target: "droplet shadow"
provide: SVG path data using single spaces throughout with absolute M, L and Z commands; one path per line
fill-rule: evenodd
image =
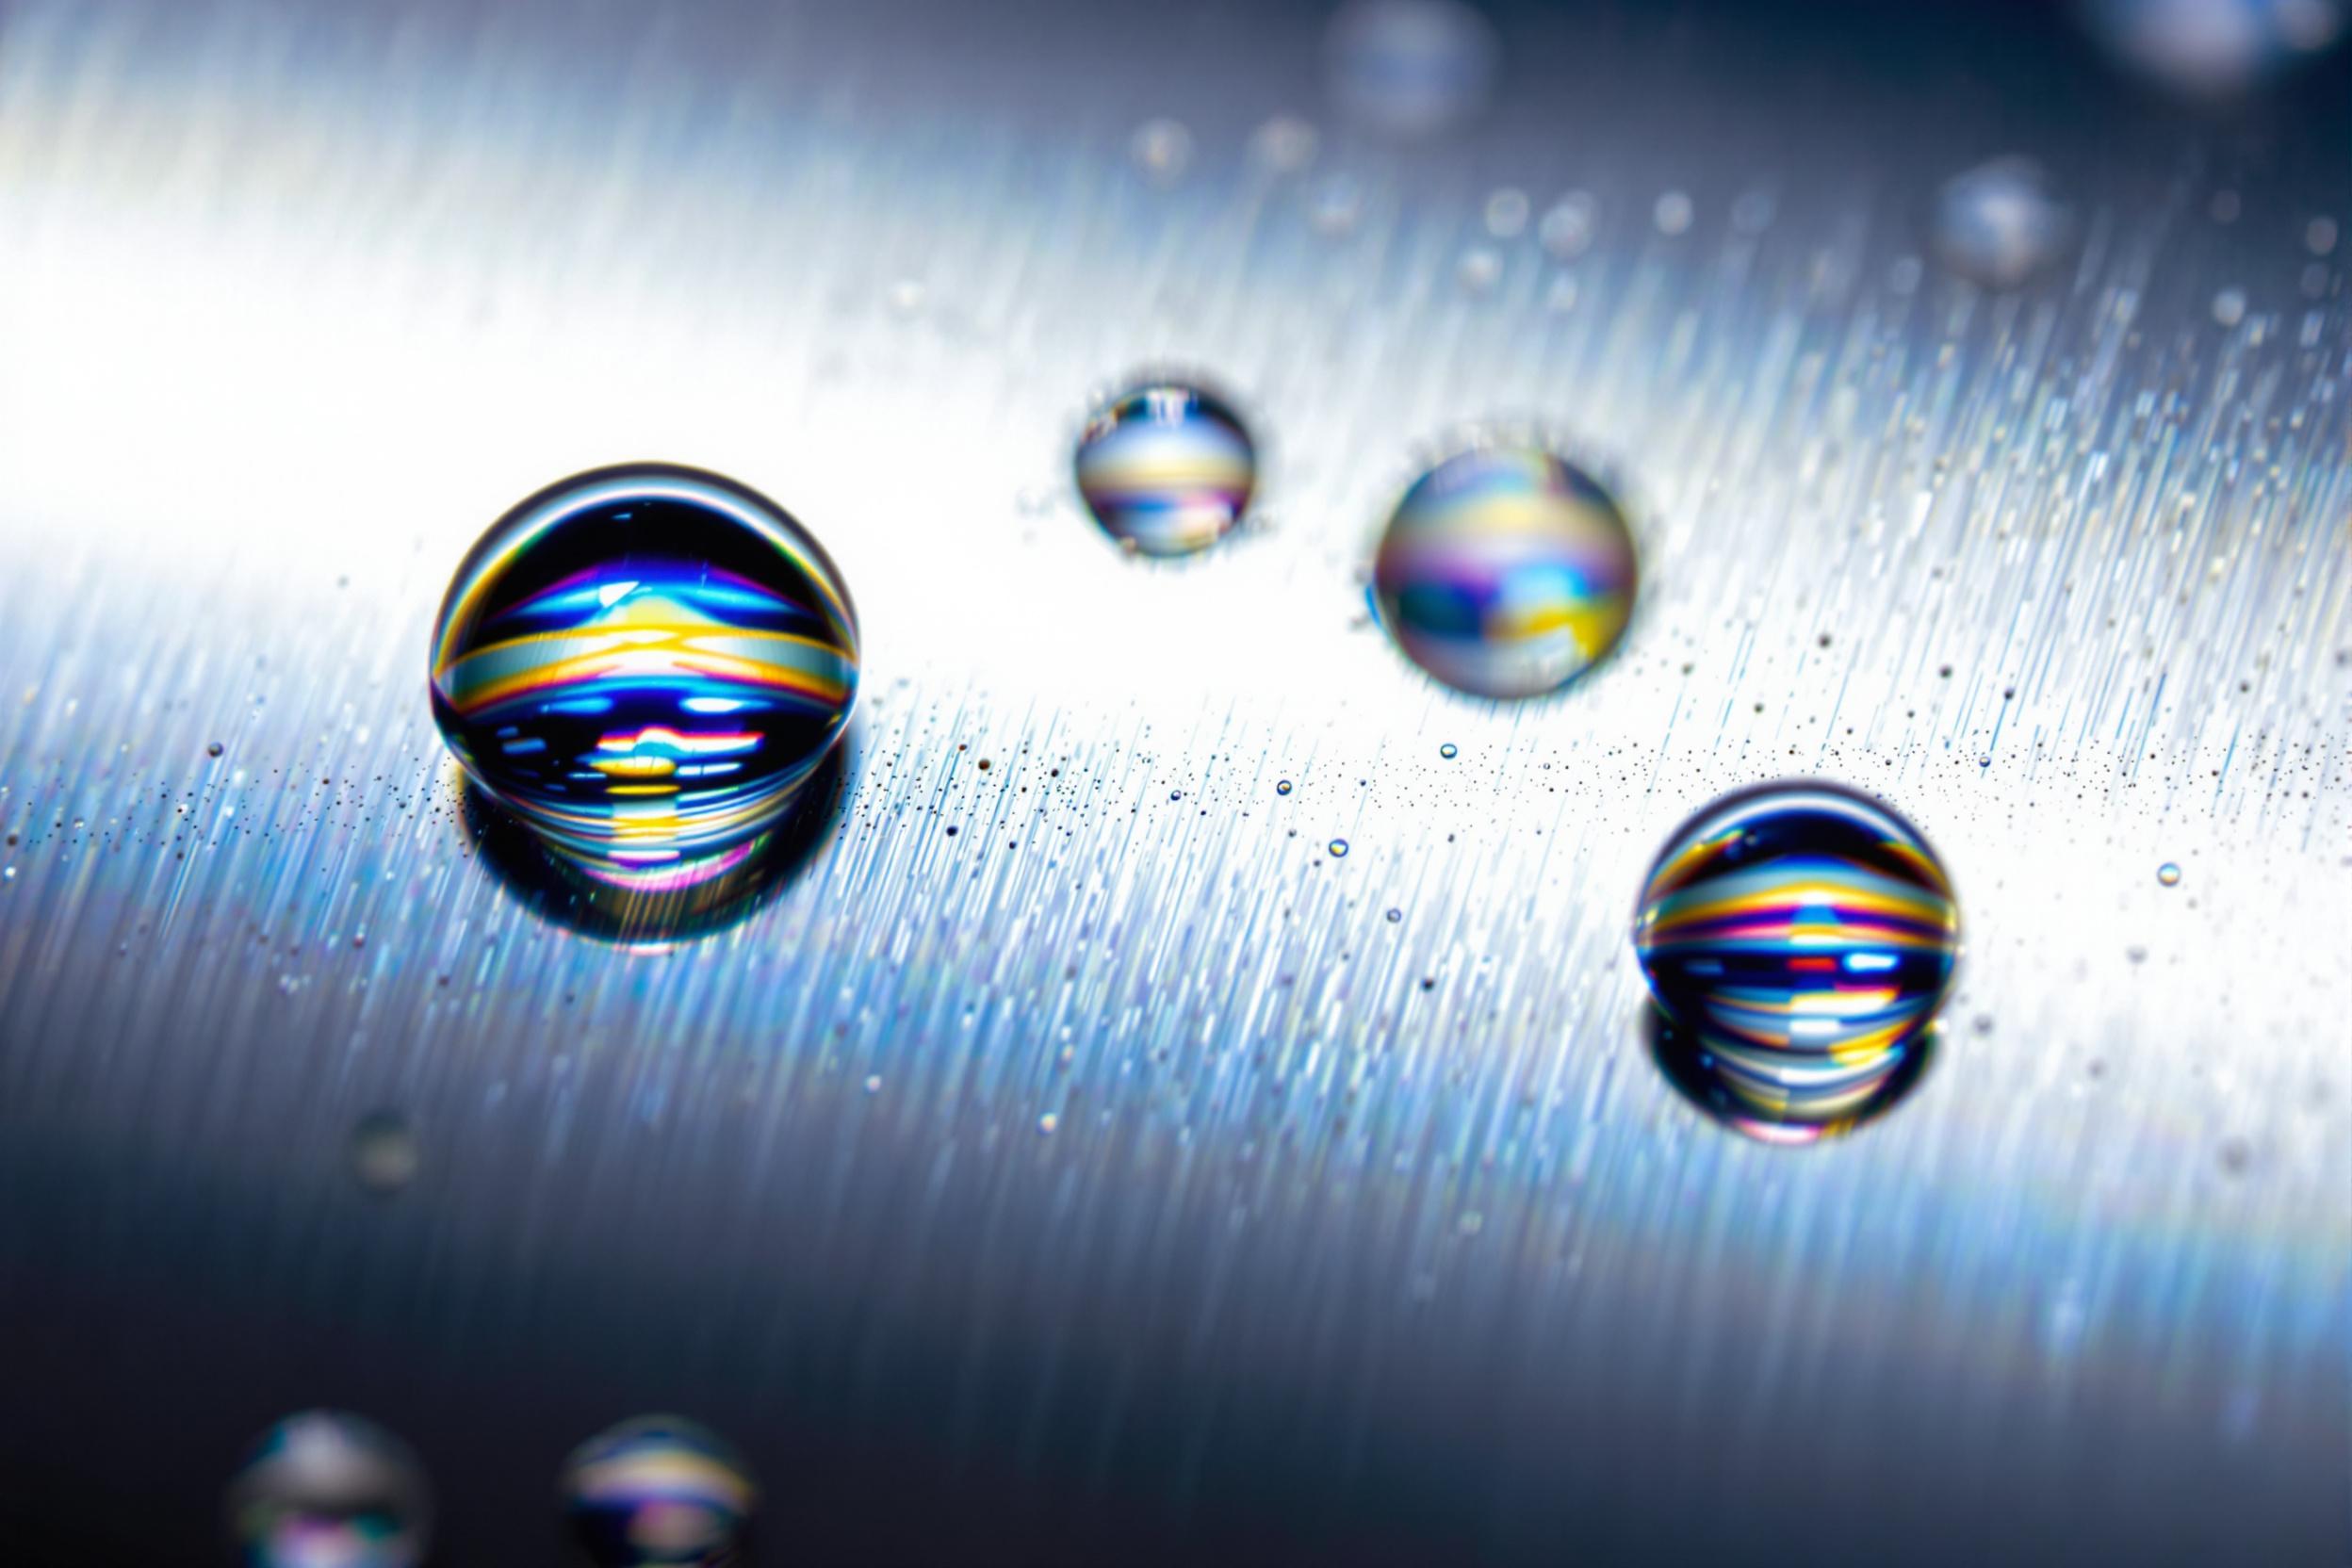
M 460 815 L 463 827 L 480 860 L 508 893 L 540 918 L 594 939 L 632 946 L 702 939 L 743 922 L 791 884 L 831 842 L 851 791 L 858 737 L 854 725 L 810 775 L 795 806 L 741 863 L 693 886 L 641 892 L 598 882 L 581 868 L 548 851 L 530 829 L 496 804 L 467 776 L 460 784 Z
M 1841 1137 L 1875 1120 L 1910 1097 L 1931 1070 L 1942 1048 L 1942 1023 L 1934 1020 L 1885 1054 L 1883 1061 L 1822 1088 L 1771 1070 L 1810 1066 L 1808 1059 L 1785 1053 L 1753 1052 L 1744 1063 L 1737 1063 L 1667 1020 L 1655 1004 L 1643 1005 L 1640 1026 L 1650 1059 L 1668 1084 L 1683 1098 L 1709 1119 L 1753 1140 L 1781 1146 L 1802 1146 Z

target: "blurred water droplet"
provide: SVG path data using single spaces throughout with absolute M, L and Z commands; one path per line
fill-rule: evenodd
M 209 757 L 218 758 L 224 754 L 224 746 L 222 743 L 216 741 L 208 743 L 205 751 Z
M 1464 253 L 1457 265 L 1457 278 L 1463 290 L 1474 294 L 1482 295 L 1492 291 L 1501 275 L 1502 264 L 1500 256 L 1492 249 L 1478 247 Z
M 2175 863 L 2167 861 L 2159 866 L 2157 875 L 2160 884 L 2165 887 L 2177 886 L 2180 882 L 2182 874 L 2180 867 Z
M 1332 101 L 1345 115 L 1366 126 L 1400 138 L 1426 138 L 1451 129 L 1482 110 L 1500 54 L 1494 29 L 1479 13 L 1453 0 L 1351 0 L 1334 14 L 1326 36 L 1326 57 Z
M 1390 907 L 1385 914 L 1386 921 L 1391 923 L 1400 923 L 1402 918 L 1401 907 Z
M 1333 838 L 1327 846 L 1330 855 L 1334 858 L 1345 858 L 1349 852 L 1348 841 L 1343 839 Z
M 2012 156 L 1994 159 L 1953 177 L 1939 191 L 1934 211 L 1932 243 L 1939 262 L 1952 271 L 1982 286 L 1996 289 L 2015 289 L 2055 265 L 2072 242 L 2076 225 L 2071 206 L 2058 196 L 2053 181 L 2040 164 L 2029 158 Z
M 2242 288 L 2231 286 L 2220 290 L 2213 298 L 2211 308 L 2213 321 L 2226 328 L 2234 328 L 2243 321 L 2248 307 L 2248 298 Z
M 1238 416 L 1223 400 L 1197 386 L 1163 380 L 1138 384 L 1111 400 L 1085 428 L 1073 461 L 1078 489 L 1091 515 L 1111 540 L 1142 555 L 1165 558 L 1195 553 L 1221 540 L 1240 522 L 1256 489 L 1256 445 Z
M 1663 192 L 1655 202 L 1653 213 L 1654 221 L 1659 233 L 1671 237 L 1682 235 L 1690 229 L 1694 220 L 1695 212 L 1692 198 L 1679 189 Z
M 2239 96 L 2328 51 L 2344 31 L 2346 17 L 2341 0 L 2079 0 L 2077 10 L 2090 35 L 2122 69 L 2155 87 L 2188 97 L 2220 100 Z
M 2306 227 L 2305 237 L 2306 248 L 2315 256 L 2325 257 L 2333 254 L 2339 241 L 2339 226 L 2334 219 L 2325 216 L 2311 218 Z
M 1130 156 L 1139 169 L 1155 183 L 1170 184 L 1181 178 L 1190 164 L 1193 151 L 1193 138 L 1189 128 L 1180 122 L 1165 117 L 1145 122 L 1135 131 L 1130 141 Z
M 2126 949 L 2126 957 L 2129 962 L 2135 965 L 2144 963 L 2148 956 L 2148 951 L 2144 945 L 2132 944 Z
M 1538 225 L 1538 239 L 1543 249 L 1556 259 L 1565 261 L 1578 258 L 1592 245 L 1597 230 L 1598 205 L 1592 197 L 1583 192 L 1571 192 L 1561 197 L 1544 213 Z
M 1251 136 L 1249 149 L 1251 161 L 1275 173 L 1291 174 L 1302 172 L 1314 162 L 1319 148 L 1319 133 L 1312 123 L 1295 116 L 1279 116 L 1263 122 Z
M 1524 232 L 1529 218 L 1530 203 L 1526 191 L 1513 188 L 1502 188 L 1492 192 L 1487 199 L 1483 210 L 1484 226 L 1492 237 L 1502 239 L 1516 237 Z
M 430 1542 L 433 1507 L 429 1484 L 408 1446 L 375 1423 L 346 1413 L 316 1409 L 288 1416 L 262 1434 L 228 1488 L 224 1507 L 230 1530 L 246 1568 L 413 1568 L 424 1560 Z
M 349 1154 L 352 1172 L 363 1187 L 373 1193 L 387 1195 L 402 1190 L 413 1180 L 420 1165 L 420 1152 L 414 1133 L 405 1118 L 396 1111 L 384 1110 L 369 1114 L 356 1124 L 350 1138 Z
M 567 1534 L 593 1568 L 654 1568 L 657 1564 L 718 1568 L 740 1563 L 745 1532 L 758 1505 L 758 1491 L 740 1457 L 722 1439 L 697 1424 L 678 1417 L 656 1414 L 625 1421 L 585 1443 L 568 1457 L 559 1485 Z

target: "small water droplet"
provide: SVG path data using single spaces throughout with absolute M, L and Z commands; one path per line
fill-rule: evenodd
M 215 741 L 208 743 L 205 751 L 209 757 L 218 758 L 223 755 L 224 747 L 222 743 Z
M 2072 244 L 2076 226 L 2072 207 L 2059 197 L 2054 182 L 2041 165 L 2029 158 L 2006 155 L 1972 168 L 1945 183 L 1938 194 L 1934 216 L 1933 248 L 1942 266 L 1984 288 L 2016 289 L 2053 266 Z
M 1690 229 L 1694 220 L 1695 211 L 1692 200 L 1686 192 L 1677 189 L 1665 191 L 1657 199 L 1652 216 L 1659 234 L 1671 237 L 1682 235 Z
M 1086 424 L 1074 458 L 1076 482 L 1086 508 L 1103 532 L 1124 548 L 1158 559 L 1204 550 L 1233 531 L 1248 511 L 1257 479 L 1255 444 L 1240 417 L 1223 400 L 1196 385 L 1155 378 L 1137 384 L 1112 399 Z
M 1037 1129 L 1041 1135 L 1051 1135 L 1058 1129 L 1059 1119 L 1057 1113 L 1048 1112 L 1038 1117 Z
M 1147 121 L 1135 131 L 1130 143 L 1130 155 L 1138 168 L 1156 183 L 1168 184 L 1179 179 L 1189 166 L 1193 151 L 1193 137 L 1187 126 L 1173 119 L 1160 118 Z
M 415 1178 L 420 1163 L 420 1151 L 408 1120 L 396 1111 L 383 1110 L 365 1116 L 354 1127 L 350 1139 L 349 1156 L 352 1172 L 363 1187 L 381 1196 L 401 1191 Z
M 1439 754 L 1444 760 L 1454 760 L 1459 754 L 1457 745 L 1452 743 L 1444 743 L 1439 748 Z
M 882 1087 L 883 1080 L 879 1075 L 869 1075 L 864 1082 L 864 1090 L 869 1095 L 878 1094 Z
M 1278 780 L 1275 789 L 1278 795 L 1288 795 L 1293 792 L 1294 786 L 1291 780 L 1286 778 Z
M 2168 861 L 2160 865 L 2157 872 L 2157 877 L 2161 885 L 2168 888 L 2176 886 L 2180 882 L 2182 874 L 2180 867 L 2176 863 Z
M 1483 219 L 1487 232 L 1496 239 L 1515 238 L 1524 232 L 1529 217 L 1530 203 L 1526 191 L 1513 188 L 1502 188 L 1491 192 L 1484 204 Z
M 2226 328 L 2234 328 L 2242 322 L 2248 309 L 2248 299 L 2244 289 L 2232 286 L 2216 292 L 2212 302 L 2212 315 L 2216 323 Z
M 2325 257 L 2333 253 L 2339 242 L 2339 227 L 2334 218 L 2320 216 L 2311 219 L 2307 225 L 2305 236 L 2306 246 L 2313 255 Z
M 1993 758 L 1989 752 L 1979 755 L 1978 764 L 1981 769 L 1987 769 L 1992 765 Z
M 1327 846 L 1331 856 L 1336 858 L 1346 857 L 1349 851 L 1349 845 L 1346 840 L 1333 838 Z

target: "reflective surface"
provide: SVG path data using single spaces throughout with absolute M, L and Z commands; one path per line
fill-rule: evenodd
M 2313 220 L 2342 220 L 2352 92 L 2276 103 L 2246 125 L 2173 119 L 2034 7 L 1658 8 L 1503 7 L 1489 108 L 1433 144 L 1358 130 L 1329 98 L 1326 12 L 1312 6 L 604 6 L 18 0 L 0 10 L 0 1300 L 13 1368 L 0 1494 L 26 1559 L 155 1568 L 219 1548 L 220 1489 L 256 1430 L 320 1403 L 368 1413 L 423 1456 L 452 1561 L 546 1562 L 564 1455 L 628 1412 L 678 1410 L 724 1433 L 763 1482 L 762 1548 L 779 1561 L 1752 1562 L 2324 1562 L 2342 1555 L 2351 1404 L 2352 1104 L 2344 1027 L 2352 992 L 2352 645 L 2344 251 L 2314 252 Z M 737 476 L 811 525 L 858 596 L 860 750 L 829 842 L 734 924 L 649 950 L 576 932 L 489 867 L 462 825 L 421 666 L 450 572 L 489 521 L 549 479 L 654 453 Z M 1658 847 L 1723 792 L 1796 774 L 1859 787 L 1925 830 L 1959 884 L 1970 941 L 1935 1069 L 1881 1121 L 1801 1152 L 1762 1147 L 1699 1114 L 1650 1063 L 1628 918 Z M 1433 432 L 1519 414 L 1555 421 L 1625 468 L 1644 547 L 1641 610 L 1612 657 L 1551 700 L 1497 706 L 1439 687 L 1386 644 L 1358 575 Z M 1269 418 L 1268 526 L 1162 572 L 1111 549 L 1069 491 L 1082 391 L 1161 361 L 1207 366 Z M 1920 220 L 1944 179 L 2002 150 L 2040 156 L 2085 203 L 2082 250 L 2035 286 L 1995 297 L 1941 270 Z M 423 1157 L 388 1200 L 352 1179 L 351 1129 L 396 1107 Z M 1140 123 L 1185 122 L 1191 161 L 1165 184 L 1130 155 Z M 1303 170 L 1252 158 L 1257 128 L 1288 114 L 1321 133 Z M 1518 237 L 1487 226 L 1499 186 L 1530 198 Z M 1461 286 L 1464 250 L 1493 253 L 1492 287 Z

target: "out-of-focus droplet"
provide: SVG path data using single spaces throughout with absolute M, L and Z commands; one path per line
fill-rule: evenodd
M 2077 10 L 2093 40 L 2125 71 L 2163 90 L 2187 97 L 2213 100 L 2238 97 L 2326 53 L 2344 36 L 2348 19 L 2344 0 L 2078 0 Z
M 1457 691 L 1494 698 L 1525 698 L 1556 691 L 1589 669 L 1615 647 L 1632 614 L 1640 574 L 1631 531 L 1615 500 L 1588 474 L 1547 449 L 1515 440 L 1473 446 L 1444 460 L 1415 482 L 1396 507 L 1380 545 L 1373 570 L 1373 596 L 1382 628 L 1416 665 Z
M 1326 57 L 1333 102 L 1344 115 L 1368 127 L 1400 138 L 1428 138 L 1456 127 L 1484 109 L 1501 51 L 1493 27 L 1476 9 L 1453 0 L 1349 0 L 1332 18 L 1326 38 Z
M 2319 216 L 2310 220 L 2306 226 L 2305 244 L 2312 255 L 2323 257 L 2333 254 L 2339 242 L 2339 226 L 2334 218 Z
M 207 757 L 218 758 L 223 755 L 225 749 L 222 743 L 216 741 L 208 743 L 206 747 Z
M 1592 197 L 1582 192 L 1571 192 L 1560 198 L 1545 211 L 1538 224 L 1538 240 L 1544 251 L 1559 261 L 1574 260 L 1587 252 L 1596 236 L 1598 221 L 1598 204 Z
M 1277 116 L 1262 123 L 1252 134 L 1249 145 L 1250 159 L 1258 166 L 1277 174 L 1297 174 L 1312 165 L 1319 150 L 1319 134 L 1313 123 L 1296 116 Z
M 418 1143 L 407 1119 L 396 1111 L 385 1110 L 368 1114 L 353 1127 L 348 1152 L 352 1172 L 361 1184 L 371 1192 L 389 1195 L 411 1184 L 420 1165 Z
M 2168 888 L 2176 886 L 2181 881 L 2182 875 L 2180 867 L 2174 862 L 2166 861 L 2160 865 L 2157 872 L 2157 877 L 2161 885 Z
M 2219 290 L 2213 299 L 2211 312 L 2214 322 L 2226 328 L 2234 328 L 2243 322 L 2248 307 L 2248 299 L 2244 289 L 2233 286 Z
M 1390 907 L 1385 914 L 1386 921 L 1391 923 L 1396 923 L 1401 922 L 1402 916 L 1401 908 L 1396 907 Z
M 1130 141 L 1130 156 L 1138 168 L 1155 183 L 1171 184 L 1182 177 L 1192 162 L 1193 134 L 1182 122 L 1161 118 L 1145 122 L 1134 133 Z
M 600 884 L 630 893 L 665 894 L 731 875 L 755 857 L 847 727 L 858 682 L 857 620 L 839 572 L 812 536 L 775 503 L 719 476 L 659 465 L 584 473 L 527 499 L 491 528 L 459 566 L 438 618 L 430 662 L 433 713 L 447 742 L 476 785 L 563 860 Z
M 1959 949 L 1960 919 L 1951 882 L 1931 847 L 1911 825 L 1865 794 L 1820 781 L 1792 781 L 1733 793 L 1700 810 L 1669 840 L 1647 877 L 1633 930 L 1637 954 L 1658 1007 L 1702 1070 L 1748 1113 L 1814 1129 L 1849 1119 L 1898 1074 L 1911 1041 L 1929 1026 L 1949 987 Z
M 415 1457 L 398 1438 L 362 1416 L 316 1409 L 286 1417 L 259 1437 L 227 1491 L 224 1506 L 229 1528 L 242 1568 L 413 1568 L 423 1561 L 430 1543 L 433 1509 L 430 1488 Z
M 1938 191 L 1933 218 L 1932 246 L 1942 266 L 1983 287 L 2002 290 L 2017 288 L 2056 265 L 2073 244 L 2076 227 L 2072 206 L 2058 195 L 2055 184 L 2040 164 L 2030 158 L 2012 156 L 1993 159 L 1952 178 Z
M 652 1415 L 624 1421 L 574 1450 L 564 1464 L 560 1488 L 566 1530 L 573 1544 L 595 1568 L 650 1568 L 657 1565 L 728 1568 L 741 1562 L 758 1501 L 758 1491 L 742 1461 L 723 1440 L 694 1422 L 675 1416 Z
M 1171 381 L 1146 381 L 1114 399 L 1087 422 L 1074 459 L 1077 486 L 1089 513 L 1113 542 L 1143 555 L 1164 558 L 1197 553 L 1226 536 L 1243 519 L 1256 486 L 1256 446 L 1236 414 L 1220 399 L 1196 386 Z
M 1333 858 L 1345 858 L 1349 852 L 1349 843 L 1344 839 L 1334 838 L 1327 844 L 1328 852 Z
M 1361 185 L 1350 176 L 1336 174 L 1321 182 L 1310 199 L 1308 210 L 1310 223 L 1318 233 L 1334 237 L 1348 235 L 1355 229 L 1361 218 L 1364 199 Z
M 1882 1116 L 1913 1094 L 1944 1046 L 1944 1026 L 1935 1021 L 1907 1037 L 1898 1047 L 1816 1073 L 1776 1054 L 1705 1043 L 1652 1008 L 1643 1021 L 1652 1060 L 1672 1088 L 1710 1119 L 1743 1136 L 1773 1146 L 1801 1147 L 1841 1136 Z
M 1530 202 L 1525 191 L 1512 188 L 1502 188 L 1491 193 L 1484 205 L 1483 219 L 1486 231 L 1495 238 L 1507 239 L 1516 237 L 1524 232 L 1529 217 Z
M 1457 265 L 1457 280 L 1465 292 L 1477 295 L 1491 293 L 1502 275 L 1502 262 L 1500 256 L 1494 250 L 1484 247 L 1474 247 L 1463 253 Z
M 1671 237 L 1682 235 L 1690 229 L 1694 220 L 1695 210 L 1692 200 L 1686 192 L 1676 189 L 1663 192 L 1654 204 L 1653 216 L 1656 226 L 1660 234 Z

